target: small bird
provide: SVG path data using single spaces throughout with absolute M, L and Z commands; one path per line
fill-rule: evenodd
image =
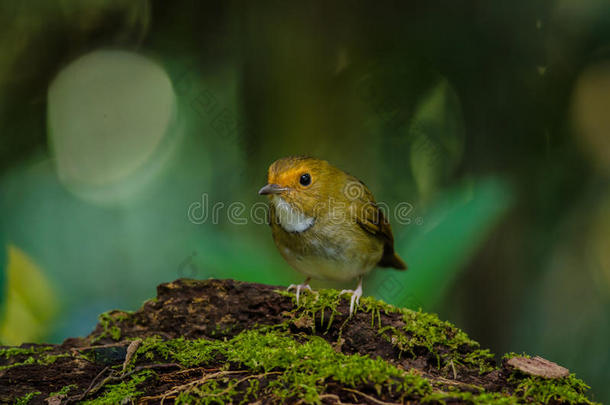
M 282 256 L 293 268 L 307 277 L 302 284 L 289 286 L 288 289 L 296 289 L 297 304 L 300 292 L 305 289 L 311 290 L 309 283 L 311 278 L 336 281 L 359 280 L 356 290 L 343 290 L 340 294 L 351 293 L 350 310 L 351 316 L 362 294 L 362 277 L 377 266 L 406 270 L 406 265 L 394 250 L 394 242 L 391 228 L 368 188 L 361 181 L 337 168 L 326 161 L 310 157 L 292 156 L 278 159 L 268 168 L 268 183 L 260 189 L 259 194 L 269 196 L 269 216 L 273 239 Z

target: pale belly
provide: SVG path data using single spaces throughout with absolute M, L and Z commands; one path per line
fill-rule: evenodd
M 360 276 L 366 274 L 374 268 L 376 263 L 369 260 L 364 260 L 357 258 L 350 260 L 335 260 L 320 256 L 315 256 L 293 257 L 290 259 L 285 256 L 291 266 L 301 273 L 314 279 L 334 281 L 349 281 L 355 279 Z
M 329 239 L 327 234 L 323 235 L 315 235 L 289 234 L 287 240 L 283 237 L 275 240 L 280 253 L 289 264 L 297 271 L 315 279 L 335 281 L 350 281 L 371 271 L 377 264 L 381 258 L 383 251 L 383 245 L 372 238 L 367 238 L 365 244 L 360 238 L 359 243 L 354 243 L 350 235 L 334 236 Z M 316 232 L 312 229 L 306 232 Z

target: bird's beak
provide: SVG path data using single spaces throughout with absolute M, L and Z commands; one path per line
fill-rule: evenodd
M 259 190 L 258 194 L 260 195 L 279 194 L 287 190 L 287 188 L 279 186 L 280 185 L 274 184 L 267 184 Z

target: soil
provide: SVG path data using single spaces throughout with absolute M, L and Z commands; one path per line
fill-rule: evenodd
M 84 338 L 71 338 L 58 345 L 21 345 L 49 356 L 63 355 L 50 364 L 27 364 L 0 369 L 0 403 L 10 403 L 29 393 L 40 392 L 31 399 L 30 403 L 74 403 L 84 399 L 94 399 L 104 390 L 100 382 L 108 377 L 107 383 L 117 384 L 127 376 L 117 371 L 124 362 L 128 347 L 133 339 L 160 336 L 167 339 L 184 338 L 230 339 L 245 330 L 284 323 L 295 308 L 292 297 L 277 293 L 280 287 L 226 280 L 213 280 L 199 281 L 181 279 L 174 282 L 158 285 L 156 299 L 149 300 L 135 313 L 114 311 L 107 314 L 113 325 L 102 319 L 91 334 Z M 314 321 L 318 327 L 312 328 L 311 322 L 290 322 L 290 331 L 299 336 L 315 334 L 332 344 L 336 350 L 349 355 L 357 353 L 383 359 L 405 369 L 414 369 L 422 376 L 445 385 L 458 387 L 463 391 L 483 389 L 492 392 L 510 392 L 515 388 L 507 381 L 511 370 L 501 366 L 491 372 L 480 374 L 478 370 L 458 367 L 450 372 L 438 368 L 437 358 L 424 348 L 416 348 L 414 355 L 406 355 L 390 342 L 378 336 L 378 322 L 372 323 L 370 313 L 358 312 L 348 320 L 349 302 L 343 299 L 337 308 L 339 313 L 328 330 L 326 322 L 322 328 L 319 316 Z M 152 363 L 139 363 L 138 369 L 151 368 L 158 375 L 137 389 L 143 392 L 137 403 L 161 403 L 161 395 L 175 388 L 219 371 L 224 364 L 221 358 L 215 364 L 206 364 L 186 369 L 170 362 Z M 363 385 L 351 390 L 330 381 L 321 399 L 323 403 L 361 403 L 378 404 L 382 401 L 405 401 L 411 398 L 391 398 L 386 394 L 380 396 L 374 387 Z M 263 387 L 275 378 L 273 373 L 261 376 L 242 370 L 236 364 L 222 370 L 228 375 L 233 371 L 242 381 L 235 386 L 239 394 L 248 387 L 248 377 L 259 379 L 259 385 Z M 405 324 L 400 314 L 380 311 L 380 324 L 402 328 Z M 28 354 L 19 354 L 0 358 L 0 367 L 20 362 L 27 362 Z M 65 395 L 45 400 L 48 395 L 72 384 L 76 386 Z M 272 398 L 259 398 L 262 403 L 275 402 Z M 170 395 L 163 403 L 174 403 Z M 466 353 L 472 348 L 465 347 L 459 349 Z M 241 402 L 238 394 L 234 403 Z M 328 308 L 325 319 L 331 315 Z

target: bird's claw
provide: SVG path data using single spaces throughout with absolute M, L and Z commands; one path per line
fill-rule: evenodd
M 349 316 L 352 316 L 356 307 L 358 306 L 359 300 L 362 295 L 362 288 L 360 284 L 359 284 L 356 290 L 341 290 L 340 295 L 347 293 L 353 294 L 351 295 L 350 306 L 350 311 Z
M 292 284 L 288 286 L 287 291 L 289 291 L 292 289 L 296 289 L 296 303 L 298 306 L 299 302 L 299 299 L 301 290 L 308 290 L 312 292 L 314 292 L 313 291 L 309 285 L 310 284 L 304 283 L 302 284 Z

